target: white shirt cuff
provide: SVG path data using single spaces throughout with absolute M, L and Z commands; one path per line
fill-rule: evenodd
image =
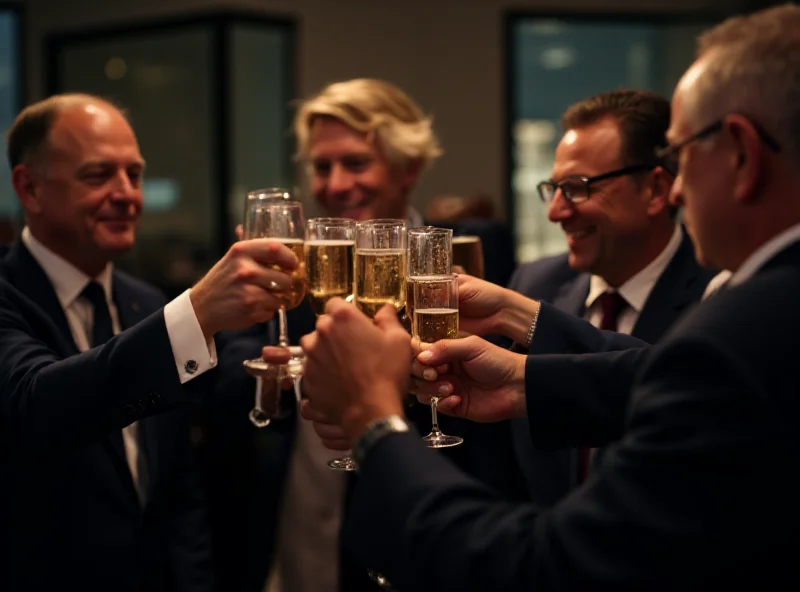
M 190 299 L 190 289 L 186 291 L 169 303 L 164 308 L 164 314 L 166 326 L 181 384 L 185 383 L 217 365 L 217 353 L 213 338 L 207 341 L 204 336 Z

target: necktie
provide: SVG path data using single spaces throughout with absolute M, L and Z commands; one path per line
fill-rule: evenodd
M 618 317 L 621 312 L 627 305 L 625 299 L 616 291 L 608 291 L 599 296 L 599 301 L 601 306 L 602 314 L 600 329 L 604 330 L 617 331 L 617 323 Z
M 92 305 L 93 310 L 92 347 L 96 347 L 103 344 L 109 340 L 114 336 L 112 322 L 103 287 L 97 281 L 90 281 L 84 289 L 81 295 L 89 301 Z
M 113 327 L 110 312 L 103 287 L 97 281 L 90 281 L 80 294 L 91 303 L 93 311 L 92 342 L 92 347 L 96 347 L 109 341 L 114 335 Z M 121 435 L 125 452 L 133 481 L 141 502 L 144 503 L 146 490 L 147 475 L 143 447 L 139 445 L 139 426 L 137 422 L 123 429 Z
M 598 299 L 600 303 L 602 314 L 600 326 L 601 330 L 617 331 L 617 323 L 619 315 L 627 305 L 625 299 L 616 291 L 605 291 Z M 579 483 L 584 481 L 588 474 L 591 462 L 592 448 L 589 447 L 579 448 L 579 460 L 578 475 Z

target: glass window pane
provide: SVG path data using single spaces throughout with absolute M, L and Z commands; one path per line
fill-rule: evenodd
M 232 85 L 231 118 L 233 129 L 231 161 L 232 171 L 232 190 L 229 196 L 228 208 L 231 219 L 236 222 L 242 220 L 245 194 L 248 190 L 271 186 L 292 187 L 292 167 L 291 106 L 292 95 L 291 80 L 292 72 L 291 37 L 285 28 L 269 28 L 257 25 L 239 24 L 233 28 L 231 49 Z
M 19 34 L 19 19 L 16 11 L 0 9 L 0 129 L 7 130 L 21 106 L 19 102 L 20 91 Z M 3 141 L 3 163 L 0 167 L 0 243 L 8 242 L 13 239 L 20 214 L 20 206 L 12 188 L 10 171 L 5 161 L 6 147 Z

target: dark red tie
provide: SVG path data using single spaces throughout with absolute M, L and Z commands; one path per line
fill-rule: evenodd
M 627 305 L 625 299 L 616 291 L 607 291 L 601 295 L 598 299 L 600 303 L 602 314 L 600 329 L 604 330 L 617 331 L 617 323 L 619 314 Z M 592 447 L 579 448 L 579 459 L 578 476 L 579 484 L 583 482 L 588 474 L 590 465 Z

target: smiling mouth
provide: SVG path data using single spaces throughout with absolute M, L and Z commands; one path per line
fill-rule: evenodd
M 583 229 L 581 230 L 571 231 L 566 233 L 567 238 L 573 240 L 579 240 L 589 236 L 594 233 L 594 229 Z

